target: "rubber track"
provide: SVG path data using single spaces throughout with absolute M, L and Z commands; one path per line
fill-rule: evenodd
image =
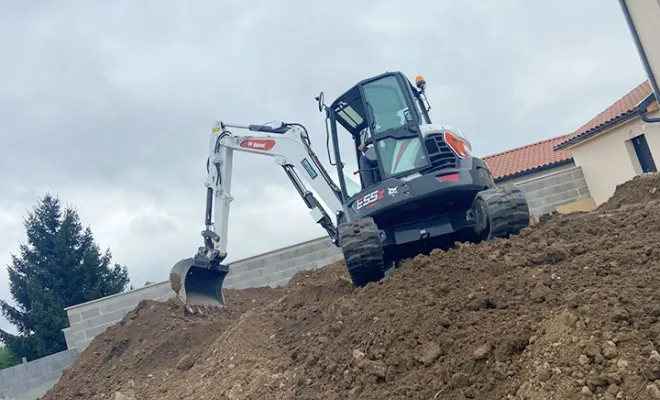
M 385 271 L 384 254 L 376 224 L 372 218 L 364 218 L 357 221 L 339 225 L 339 235 L 342 248 L 348 271 L 355 286 L 363 286 L 372 281 L 377 281 L 381 279 L 385 276 Z
M 530 218 L 528 205 L 524 193 L 518 189 L 509 187 L 495 188 L 483 191 L 478 194 L 486 203 L 488 214 L 490 221 L 490 233 L 487 239 L 496 238 L 506 238 L 512 235 L 516 235 L 523 229 L 529 225 Z

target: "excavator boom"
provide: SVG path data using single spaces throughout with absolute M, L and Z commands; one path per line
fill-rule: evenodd
M 227 255 L 228 225 L 230 204 L 233 200 L 231 189 L 233 155 L 234 151 L 264 155 L 273 157 L 276 163 L 282 167 L 309 209 L 313 219 L 323 227 L 336 244 L 338 234 L 337 227 L 326 210 L 317 200 L 312 192 L 308 190 L 297 171 L 301 169 L 306 180 L 334 215 L 342 215 L 341 193 L 313 152 L 306 127 L 296 123 L 277 123 L 273 126 L 265 125 L 237 125 L 218 121 L 213 127 L 209 142 L 209 154 L 207 162 L 205 229 L 201 232 L 203 243 L 194 256 L 180 261 L 174 265 L 170 273 L 171 288 L 188 304 L 221 305 L 225 303 L 222 291 L 224 280 L 229 271 L 229 267 L 223 263 Z M 228 129 L 242 129 L 254 132 L 264 132 L 266 136 L 234 136 Z

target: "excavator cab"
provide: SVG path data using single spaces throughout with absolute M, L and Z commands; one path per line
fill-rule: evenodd
M 337 123 L 352 135 L 355 147 L 359 171 L 363 189 L 373 186 L 385 178 L 401 176 L 429 166 L 429 159 L 425 148 L 422 144 L 420 125 L 431 123 L 424 97 L 425 82 L 421 76 L 417 80 L 417 88 L 413 87 L 405 76 L 399 72 L 384 74 L 359 82 L 335 100 L 327 110 L 330 119 L 334 138 L 337 134 Z

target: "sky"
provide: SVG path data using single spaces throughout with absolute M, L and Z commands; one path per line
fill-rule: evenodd
M 411 79 L 420 74 L 425 76 L 433 121 L 460 129 L 470 140 L 476 156 L 484 156 L 573 131 L 646 79 L 617 1 L 439 0 L 408 3 L 387 0 L 320 3 L 300 0 L 199 1 L 147 0 L 15 2 L 0 0 L 0 220 L 0 298 L 11 301 L 6 268 L 25 236 L 23 218 L 47 191 L 77 209 L 84 225 L 90 226 L 101 248 L 112 250 L 114 262 L 127 265 L 134 286 L 166 280 L 172 264 L 193 254 L 201 243 L 204 215 L 207 144 L 212 124 L 218 119 L 243 125 L 278 120 L 301 122 L 309 129 L 315 151 L 328 168 L 323 115 L 319 113 L 314 97 L 323 89 L 327 104 L 358 80 L 387 71 L 401 70 Z M 283 171 L 270 159 L 248 154 L 235 154 L 227 261 L 236 260 L 325 235 L 314 222 Z M 0 316 L 0 329 L 15 330 Z

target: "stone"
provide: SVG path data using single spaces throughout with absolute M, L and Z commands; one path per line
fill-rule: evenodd
M 602 351 L 602 355 L 607 359 L 613 359 L 617 357 L 618 353 L 616 346 L 617 345 L 611 340 L 606 342 L 603 346 Z
M 552 376 L 550 371 L 544 368 L 542 368 L 539 372 L 537 376 L 537 379 L 542 382 L 546 382 L 551 379 Z
M 188 355 L 185 355 L 177 362 L 176 367 L 177 369 L 182 371 L 190 369 L 194 364 L 195 361 L 192 356 Z
M 478 348 L 474 351 L 473 356 L 474 360 L 482 360 L 486 358 L 489 353 L 491 349 L 490 345 L 486 344 L 484 344 Z
M 135 393 L 133 390 L 129 390 L 125 392 L 116 391 L 115 394 L 114 400 L 136 400 Z

